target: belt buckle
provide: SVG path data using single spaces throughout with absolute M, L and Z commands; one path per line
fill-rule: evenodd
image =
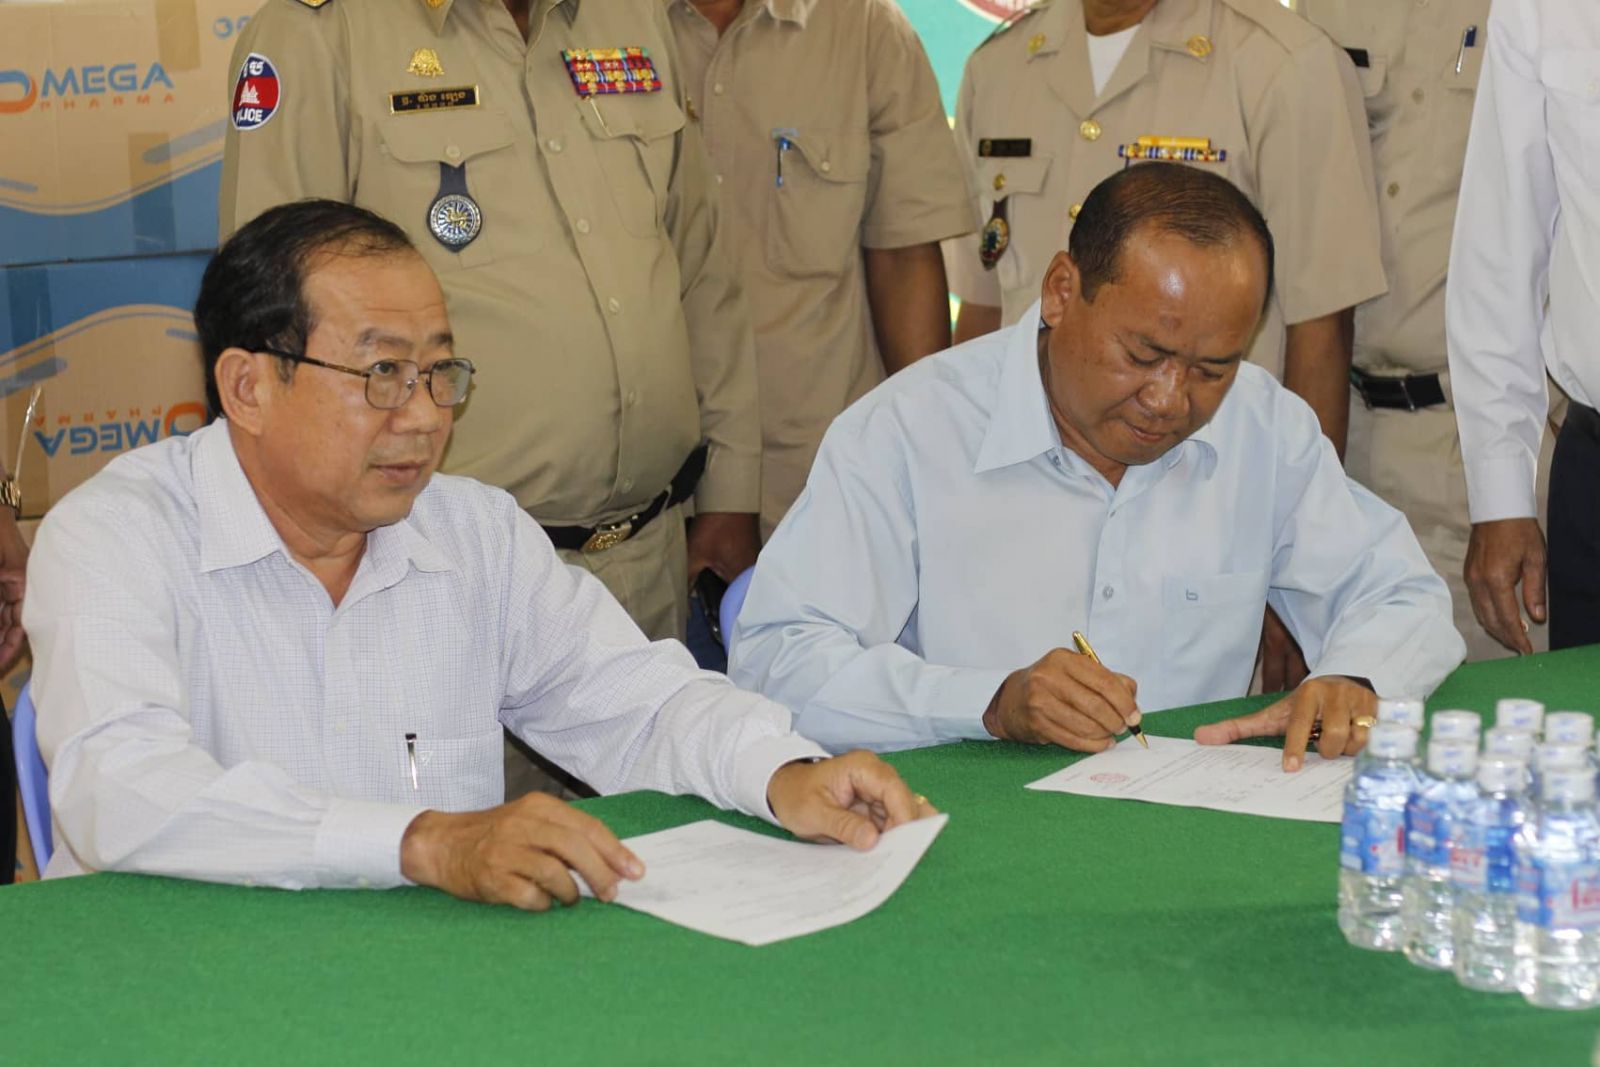
M 594 532 L 581 548 L 581 552 L 586 554 L 602 552 L 628 540 L 634 532 L 632 519 L 625 519 L 614 523 L 598 525 Z

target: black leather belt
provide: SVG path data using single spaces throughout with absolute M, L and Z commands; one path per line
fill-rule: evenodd
M 575 526 L 542 526 L 556 548 L 589 553 L 606 550 L 631 538 L 666 509 L 681 503 L 692 496 L 707 463 L 708 445 L 702 444 L 691 452 L 671 481 L 670 485 L 640 511 L 622 520 L 593 527 Z
M 1396 409 L 1413 411 L 1446 403 L 1446 398 L 1438 373 L 1396 377 L 1372 375 L 1353 367 L 1350 371 L 1350 381 L 1368 408 Z

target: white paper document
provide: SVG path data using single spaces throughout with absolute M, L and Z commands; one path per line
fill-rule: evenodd
M 1151 747 L 1145 751 L 1133 737 L 1029 785 L 1029 789 L 1135 800 L 1281 818 L 1337 823 L 1341 820 L 1343 792 L 1353 770 L 1353 759 L 1326 760 L 1309 752 L 1301 769 L 1291 774 L 1283 771 L 1281 749 L 1242 745 L 1202 746 L 1191 740 L 1146 735 Z
M 808 934 L 855 920 L 877 908 L 901 885 L 947 822 L 949 816 L 942 814 L 908 823 L 882 834 L 872 850 L 861 853 L 847 847 L 778 839 L 707 820 L 624 840 L 646 866 L 646 876 L 638 882 L 620 881 L 616 903 L 696 931 L 757 946 Z

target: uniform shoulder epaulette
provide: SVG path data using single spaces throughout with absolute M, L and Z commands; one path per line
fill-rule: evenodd
M 1325 35 L 1307 19 L 1284 6 L 1277 0 L 1219 0 L 1223 5 L 1258 26 L 1269 36 L 1292 52 L 1323 39 Z
M 996 26 L 991 32 L 976 48 L 981 48 L 1009 30 L 1025 21 L 1032 15 L 1050 6 L 1053 0 L 1038 0 L 1024 8 L 1017 10 Z

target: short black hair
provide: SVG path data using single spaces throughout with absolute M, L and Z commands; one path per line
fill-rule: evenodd
M 1204 248 L 1230 245 L 1242 236 L 1254 237 L 1265 253 L 1267 282 L 1263 308 L 1270 302 L 1274 287 L 1275 247 L 1268 225 L 1259 210 L 1238 187 L 1218 174 L 1183 164 L 1159 162 L 1132 165 L 1097 184 L 1084 201 L 1070 233 L 1068 251 L 1079 272 L 1082 297 L 1091 303 L 1101 286 L 1118 280 L 1121 253 L 1133 233 L 1147 228 L 1176 235 Z
M 257 352 L 269 348 L 302 353 L 316 322 L 303 290 L 307 268 L 316 255 L 327 252 L 349 255 L 390 255 L 415 249 L 410 239 L 396 223 L 361 207 L 328 199 L 306 199 L 270 208 L 233 234 L 214 255 L 205 270 L 193 315 L 202 350 L 209 418 L 223 414 L 215 372 L 220 354 L 231 346 Z M 285 381 L 292 375 L 294 363 L 279 360 Z

